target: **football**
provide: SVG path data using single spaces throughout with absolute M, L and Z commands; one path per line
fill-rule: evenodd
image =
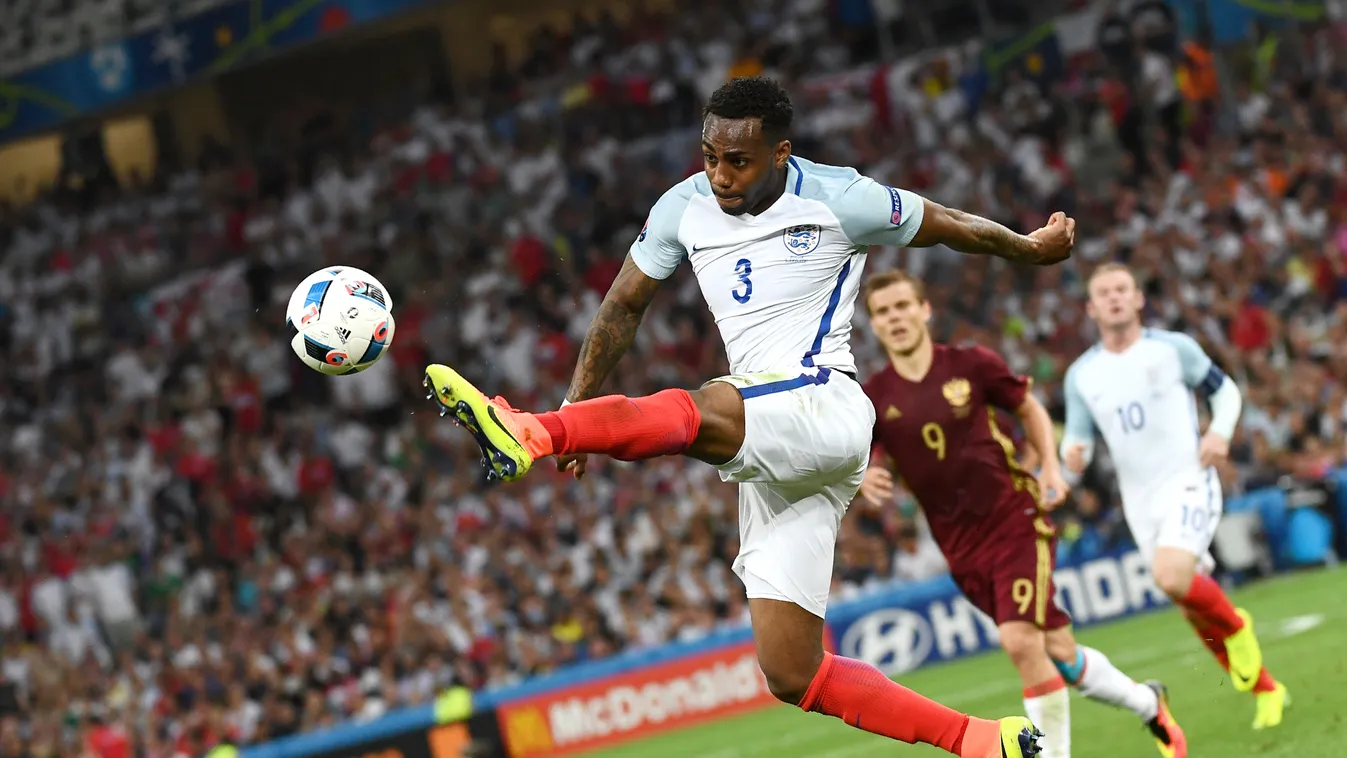
M 369 273 L 353 267 L 333 266 L 308 275 L 294 290 L 287 305 L 286 324 L 293 351 L 305 365 L 323 374 L 336 375 L 356 373 L 372 365 L 387 352 L 394 335 L 395 324 L 392 312 L 392 300 L 384 286 Z

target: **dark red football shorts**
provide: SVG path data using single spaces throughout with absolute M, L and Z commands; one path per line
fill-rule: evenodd
M 1056 537 L 1047 535 L 1015 530 L 990 543 L 984 550 L 978 551 L 977 559 L 950 566 L 952 577 L 970 602 L 989 616 L 999 625 L 1009 621 L 1027 621 L 1045 630 L 1051 630 L 1070 625 L 1071 617 L 1054 602 L 1056 590 L 1052 575 L 1055 565 Z

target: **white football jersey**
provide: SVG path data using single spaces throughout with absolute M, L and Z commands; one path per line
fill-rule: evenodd
M 922 199 L 910 192 L 882 185 L 850 168 L 822 165 L 792 156 L 788 164 L 786 193 L 762 214 L 732 216 L 719 209 L 705 173 L 695 174 L 667 191 L 653 207 L 644 229 L 629 251 L 635 263 L 648 276 L 662 280 L 671 275 L 685 256 L 689 259 L 705 299 L 717 323 L 733 374 L 788 371 L 802 367 L 826 367 L 854 373 L 856 368 L 849 344 L 852 318 L 869 245 L 907 246 L 920 227 L 923 213 Z
M 1198 454 L 1199 433 L 1195 389 L 1215 392 L 1225 378 L 1195 340 L 1185 334 L 1146 328 L 1141 339 L 1119 354 L 1095 345 L 1072 364 L 1065 375 L 1066 437 L 1071 440 L 1091 441 L 1097 428 L 1102 435 L 1114 461 L 1125 508 L 1145 507 L 1145 498 L 1156 488 L 1178 475 L 1203 473 Z

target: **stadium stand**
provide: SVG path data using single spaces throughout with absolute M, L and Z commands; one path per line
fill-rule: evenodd
M 94 48 L 135 33 L 160 27 L 174 19 L 190 16 L 224 4 L 227 0 L 184 0 L 180 2 L 165 2 L 158 0 L 3 0 L 0 4 L 0 53 L 0 78 L 70 55 L 76 51 Z
M 579 339 L 654 197 L 673 180 L 699 168 L 689 132 L 703 94 L 731 73 L 777 72 L 799 96 L 799 150 L 1025 228 L 1059 207 L 1078 215 L 1085 239 L 1070 265 L 1030 271 L 937 251 L 874 251 L 874 267 L 906 266 L 929 278 L 942 338 L 997 346 L 1056 409 L 1064 366 L 1092 340 L 1080 306 L 1082 275 L 1101 260 L 1126 259 L 1143 278 L 1154 323 L 1192 331 L 1248 390 L 1245 418 L 1223 478 L 1232 494 L 1280 481 L 1295 489 L 1327 486 L 1343 458 L 1347 368 L 1347 67 L 1338 26 L 1313 27 L 1266 72 L 1250 64 L 1224 102 L 1209 85 L 1200 47 L 1175 52 L 1159 34 L 1135 80 L 1088 47 L 1050 71 L 1008 70 L 996 86 L 968 86 L 969 57 L 958 47 L 896 65 L 876 65 L 844 44 L 822 4 L 796 0 L 721 28 L 774 32 L 765 50 L 657 33 L 670 19 L 652 14 L 624 30 L 602 20 L 551 41 L 516 70 L 498 69 L 486 100 L 456 107 L 424 101 L 402 122 L 376 130 L 354 151 L 314 148 L 311 166 L 229 156 L 109 192 L 90 209 L 55 196 L 0 213 L 0 335 L 7 358 L 0 394 L 7 455 L 0 469 L 0 755 L 39 758 L 74 755 L 200 756 L 223 738 L 245 745 L 426 702 L 447 685 L 496 686 L 616 651 L 701 636 L 746 618 L 741 589 L 727 569 L 736 549 L 735 496 L 706 467 L 670 459 L 637 466 L 600 462 L 582 484 L 540 472 L 519 487 L 483 489 L 474 453 L 422 401 L 420 370 L 428 357 L 457 364 L 522 407 L 559 403 Z M 284 296 L 303 273 L 336 261 L 376 270 L 399 299 L 394 355 L 366 373 L 332 382 L 303 370 L 280 339 Z M 614 385 L 629 394 L 722 373 L 724 357 L 692 280 L 684 275 L 662 295 Z M 943 567 L 909 499 L 884 512 L 856 505 L 843 530 L 835 587 L 844 598 L 879 583 L 933 576 Z M 30 22 L 0 29 L 0 61 L 20 66 L 70 48 L 89 25 L 151 23 L 163 5 L 5 0 L 5 14 L 31 8 Z M 1104 458 L 1062 517 L 1064 552 L 1099 555 L 1123 540 Z M 877 366 L 878 346 L 857 331 L 862 366 Z M 561 83 L 566 59 L 591 76 Z M 1238 117 L 1224 129 L 1215 116 L 1222 102 Z

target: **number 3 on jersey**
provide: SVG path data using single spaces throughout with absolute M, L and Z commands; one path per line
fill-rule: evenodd
M 745 258 L 737 261 L 735 268 L 738 280 L 742 287 L 735 287 L 732 291 L 732 295 L 737 302 L 741 304 L 746 304 L 752 296 L 753 286 L 749 276 L 752 274 L 752 265 L 750 260 Z

